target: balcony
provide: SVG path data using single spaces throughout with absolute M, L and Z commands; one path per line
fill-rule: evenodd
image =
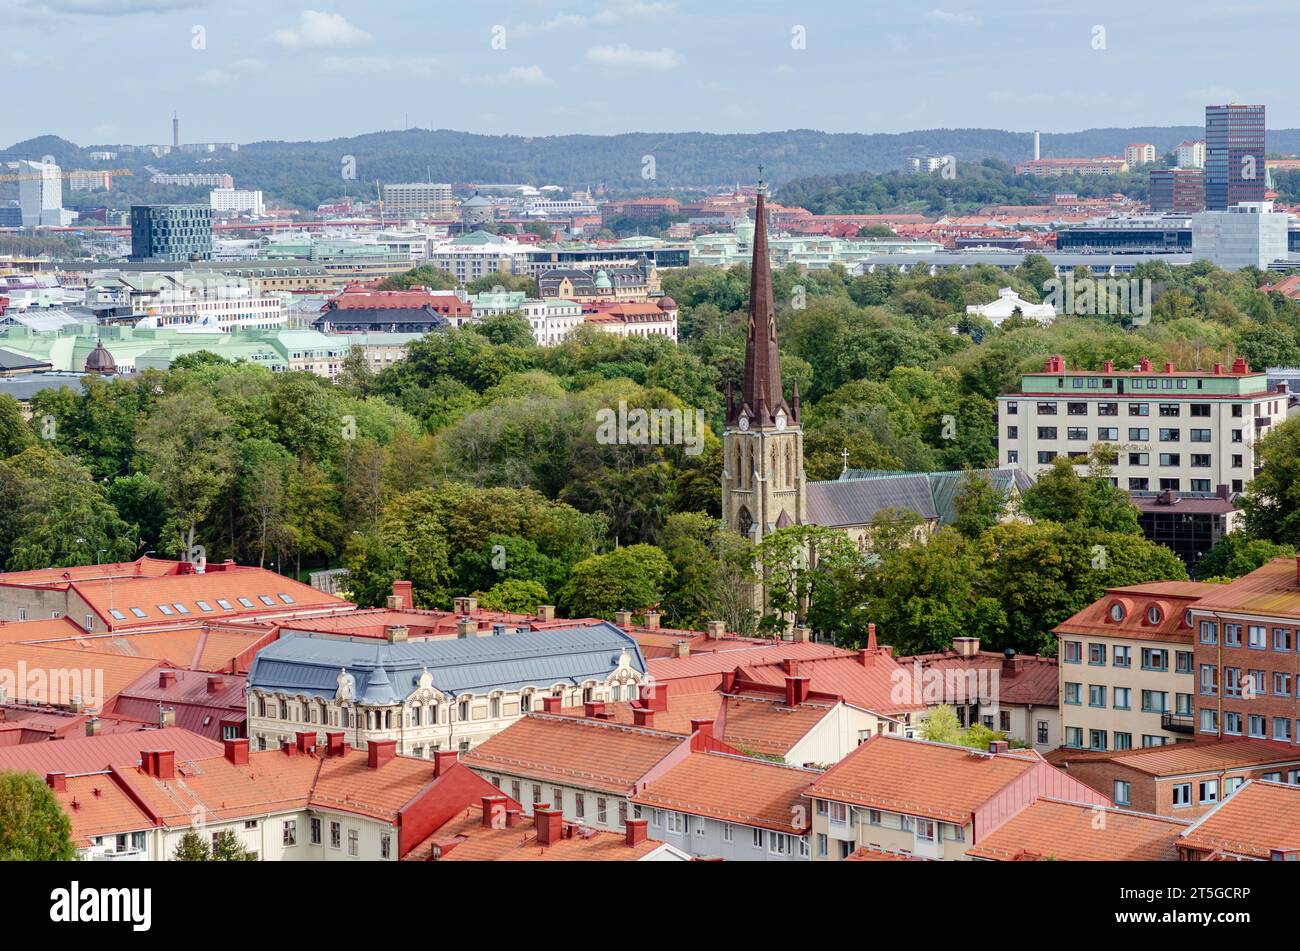
M 1165 731 L 1193 734 L 1195 730 L 1194 717 L 1189 715 L 1185 716 L 1169 713 L 1164 713 L 1161 717 L 1161 726 Z

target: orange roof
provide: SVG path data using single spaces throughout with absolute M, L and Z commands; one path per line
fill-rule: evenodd
M 26 643 L 79 635 L 83 633 L 82 628 L 70 619 L 65 616 L 54 619 L 46 619 L 15 622 L 0 621 L 0 643 Z
M 868 847 L 860 847 L 844 858 L 845 861 L 924 861 L 919 857 L 912 855 L 875 849 Z
M 880 714 L 890 715 L 925 709 L 925 704 L 899 697 L 899 684 L 911 685 L 912 680 L 904 669 L 882 648 L 873 654 L 838 652 L 835 656 L 815 657 L 797 660 L 793 675 L 809 678 L 809 689 L 815 693 L 840 697 L 851 705 Z M 748 664 L 737 672 L 737 678 L 773 686 L 784 686 L 785 678 L 790 675 L 783 663 Z
M 250 625 L 238 628 L 201 624 L 183 628 L 152 630 L 120 635 L 88 635 L 74 625 L 75 631 L 66 637 L 39 640 L 43 645 L 94 654 L 149 658 L 168 661 L 177 666 L 202 671 L 247 672 L 249 660 L 256 650 L 273 640 L 275 635 L 270 627 L 265 625 Z
M 1300 850 L 1300 787 L 1256 780 L 1250 780 L 1194 823 L 1182 835 L 1179 843 L 1201 851 L 1262 859 L 1270 858 L 1271 849 Z
M 0 585 L 34 585 L 65 584 L 69 582 L 111 578 L 118 579 L 128 579 L 146 577 L 160 577 L 177 573 L 180 565 L 189 563 L 153 559 L 146 556 L 132 562 L 37 569 L 28 571 L 0 572 Z
M 464 754 L 462 762 L 481 773 L 497 771 L 544 781 L 554 780 L 579 784 L 586 788 L 626 795 L 649 770 L 684 743 L 682 736 L 602 721 L 531 713 Z
M 648 838 L 631 847 L 627 846 L 625 836 L 588 828 L 545 847 L 539 844 L 534 822 L 522 816 L 518 826 L 503 828 L 488 828 L 483 825 L 481 806 L 469 806 L 460 816 L 445 824 L 408 853 L 406 859 L 415 861 L 432 860 L 436 854 L 439 861 L 633 861 L 641 859 L 663 846 L 662 842 Z
M 1284 558 L 1275 559 L 1252 572 L 1225 585 L 1212 585 L 1212 590 L 1199 600 L 1195 606 L 1197 610 L 1228 612 L 1300 619 L 1300 556 L 1296 559 Z
M 757 693 L 742 692 L 727 698 L 715 728 L 726 743 L 753 754 L 783 757 L 835 708 L 837 701 L 809 700 L 794 707 L 787 707 L 783 698 Z
M 80 847 L 89 846 L 93 837 L 153 829 L 153 822 L 121 787 L 116 784 L 108 772 L 94 774 L 66 779 L 66 789 L 52 793 L 69 818 L 74 842 Z
M 810 785 L 808 796 L 964 824 L 979 807 L 1032 768 L 1042 759 L 1023 750 L 995 755 L 968 748 L 877 735 L 866 741 Z
M 807 642 L 769 641 L 764 645 L 729 651 L 693 655 L 683 658 L 649 658 L 646 663 L 656 682 L 674 684 L 673 691 L 682 692 L 689 688 L 676 683 L 701 678 L 694 685 L 697 691 L 711 691 L 721 684 L 721 674 L 733 671 L 739 666 L 747 664 L 777 663 L 788 658 L 801 660 L 819 657 L 837 656 L 852 657 L 855 653 L 826 644 Z
M 15 677 L 12 695 L 7 702 L 35 705 L 68 706 L 76 700 L 87 708 L 101 707 L 146 672 L 158 666 L 158 662 L 149 658 L 125 657 L 99 654 L 79 657 L 75 650 L 62 647 L 12 643 L 0 645 L 0 669 L 16 672 L 25 670 L 26 678 Z
M 1192 629 L 1186 622 L 1186 612 L 1205 596 L 1223 589 L 1224 585 L 1190 582 L 1166 581 L 1107 589 L 1104 596 L 1054 628 L 1054 633 L 1100 636 L 1181 643 L 1191 643 Z M 1117 605 L 1123 608 L 1123 618 L 1117 622 L 1112 616 L 1112 609 Z M 1152 608 L 1159 610 L 1159 619 L 1153 624 L 1148 615 Z
M 809 784 L 820 774 L 816 771 L 726 753 L 694 752 L 666 772 L 650 780 L 642 790 L 630 798 L 640 805 L 801 835 L 809 829 L 808 806 L 802 797 Z
M 1076 861 L 1172 861 L 1177 859 L 1176 839 L 1190 824 L 1186 821 L 1107 807 L 1042 798 L 1009 819 L 967 852 L 971 857 L 1002 861 L 1013 861 L 1034 858 Z
M 178 758 L 206 757 L 221 754 L 222 745 L 181 727 L 109 733 L 95 736 L 70 737 L 53 742 L 32 742 L 0 749 L 0 769 L 31 771 L 43 776 L 54 771 L 72 775 L 100 772 L 111 766 L 134 767 L 140 762 L 141 750 L 174 749 Z
M 315 806 L 349 812 L 394 822 L 401 809 L 435 779 L 432 761 L 425 759 L 398 756 L 390 760 L 381 768 L 370 768 L 366 752 L 350 751 L 346 756 L 334 756 L 323 759 L 311 793 L 311 803 Z
M 1158 777 L 1163 777 L 1294 762 L 1300 762 L 1300 750 L 1293 745 L 1253 739 L 1184 742 L 1122 751 L 1074 751 L 1060 756 L 1059 762 L 1107 761 Z
M 720 692 L 675 694 L 666 690 L 667 696 L 667 709 L 655 711 L 653 718 L 653 730 L 684 736 L 691 734 L 691 720 L 712 719 L 717 723 L 724 698 Z M 609 722 L 630 726 L 634 724 L 633 705 L 628 702 L 607 702 L 602 706 Z M 586 716 L 584 707 L 570 707 L 561 709 L 561 715 L 580 718 Z

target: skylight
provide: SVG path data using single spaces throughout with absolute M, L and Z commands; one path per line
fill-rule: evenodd
M 233 610 L 231 603 L 227 600 L 223 598 L 218 598 L 217 603 L 222 609 L 227 610 Z
M 245 597 L 241 597 L 237 599 L 242 606 L 247 608 L 251 608 L 254 606 L 252 601 Z
M 270 606 L 274 606 L 275 602 L 270 596 L 266 595 L 260 595 L 259 598 L 264 604 Z
M 284 593 L 280 593 L 279 596 L 282 601 L 286 604 L 295 604 L 295 599 L 289 595 Z
M 164 604 L 158 604 L 157 607 L 164 615 L 169 616 L 173 615 L 175 613 L 172 608 L 168 605 Z
M 145 611 L 138 607 L 133 607 L 129 610 L 138 618 L 144 618 L 147 616 Z
M 208 602 L 204 600 L 196 600 L 197 605 L 203 612 L 211 612 L 214 610 Z
M 113 618 L 118 620 L 122 620 L 126 619 L 126 615 L 122 611 L 115 609 L 110 609 L 110 613 Z
M 190 614 L 189 610 L 181 603 L 173 603 L 173 606 L 177 613 L 182 614 Z

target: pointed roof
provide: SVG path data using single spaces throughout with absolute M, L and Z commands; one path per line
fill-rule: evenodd
M 735 423 L 742 410 L 749 413 L 755 426 L 771 425 L 778 410 L 782 410 L 790 421 L 798 423 L 797 411 L 792 411 L 783 396 L 780 361 L 768 246 L 764 186 L 759 182 L 755 215 L 748 325 L 741 406 L 730 408 L 728 423 Z

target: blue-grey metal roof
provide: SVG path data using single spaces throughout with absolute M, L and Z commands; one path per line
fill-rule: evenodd
M 836 528 L 868 525 L 881 510 L 890 509 L 916 512 L 928 521 L 938 518 L 928 480 L 924 473 L 898 475 L 894 477 L 808 483 L 806 487 L 807 520 L 811 524 Z
M 451 696 L 535 686 L 543 689 L 558 683 L 575 685 L 608 676 L 619 664 L 620 655 L 627 653 L 629 666 L 644 674 L 648 670 L 636 640 L 612 624 L 604 622 L 596 625 L 473 637 L 430 639 L 391 643 L 370 638 L 345 638 L 291 633 L 258 652 L 248 675 L 249 689 L 313 696 L 328 700 L 336 696 L 341 671 L 354 679 L 357 702 L 365 704 L 399 704 L 416 689 L 423 671 L 428 670 L 434 688 Z
M 920 473 L 886 470 L 845 469 L 838 478 L 839 482 L 873 480 L 883 483 L 891 483 L 900 479 L 907 487 L 919 475 L 927 479 L 933 509 L 942 525 L 952 524 L 957 518 L 956 502 L 965 484 L 968 473 L 964 470 Z M 1021 468 L 1010 468 L 969 470 L 969 475 L 984 479 L 1002 494 L 1022 493 L 1033 484 L 1033 478 Z M 928 513 L 918 510 L 923 516 L 930 517 Z M 900 491 L 896 488 L 881 491 Z

